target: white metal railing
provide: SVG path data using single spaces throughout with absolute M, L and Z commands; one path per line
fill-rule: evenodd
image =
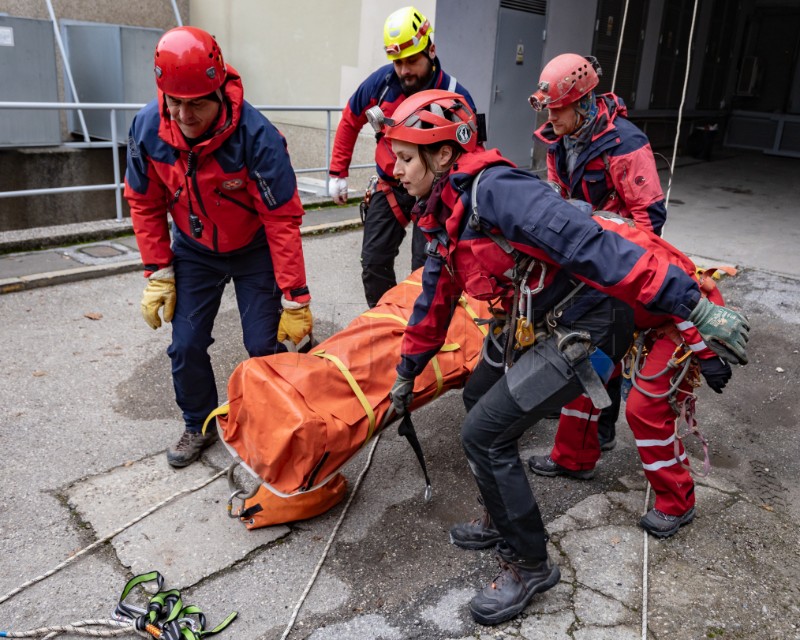
M 110 118 L 111 141 L 94 141 L 85 136 L 84 142 L 63 142 L 62 146 L 70 148 L 112 148 L 114 184 L 79 185 L 68 187 L 56 187 L 0 192 L 0 199 L 5 198 L 63 193 L 115 190 L 116 221 L 123 221 L 122 192 L 124 185 L 121 178 L 118 150 L 122 144 L 118 142 L 116 111 L 139 111 L 145 104 L 122 103 L 10 102 L 0 101 L 0 110 L 9 109 L 74 110 L 108 110 Z M 295 169 L 295 174 L 325 172 L 325 184 L 327 193 L 331 153 L 332 113 L 342 111 L 342 107 L 334 106 L 295 106 L 253 105 L 260 112 L 272 111 L 295 112 L 322 112 L 326 113 L 325 146 L 325 166 Z M 351 165 L 351 169 L 371 168 L 372 164 Z

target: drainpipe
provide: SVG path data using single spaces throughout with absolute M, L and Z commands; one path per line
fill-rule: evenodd
M 58 26 L 57 20 L 52 5 L 51 0 L 45 0 L 52 24 L 53 24 L 54 34 L 62 59 L 65 71 L 74 100 L 75 105 L 80 103 L 72 75 L 70 66 Z M 84 137 L 84 142 L 89 142 L 89 136 L 87 127 L 82 110 L 78 109 L 77 111 Z

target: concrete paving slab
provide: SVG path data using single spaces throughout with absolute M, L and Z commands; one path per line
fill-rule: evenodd
M 640 631 L 636 627 L 626 626 L 617 626 L 609 628 L 590 626 L 584 628 L 576 629 L 573 635 L 574 640 L 641 640 L 642 636 Z
M 130 568 L 134 575 L 151 571 L 153 566 L 162 567 L 174 588 L 183 589 L 202 580 L 205 576 L 225 570 L 252 552 L 289 534 L 289 530 L 286 526 L 266 527 L 250 532 L 237 522 L 223 517 L 225 505 L 224 496 L 227 490 L 227 480 L 220 479 L 200 490 L 175 500 L 141 522 L 132 526 L 114 538 L 112 544 L 122 564 Z
M 556 542 L 559 547 L 567 556 L 575 571 L 577 583 L 620 602 L 633 609 L 641 598 L 641 577 L 643 534 L 640 529 L 632 527 L 610 527 L 602 526 L 591 529 L 585 529 L 564 533 Z
M 590 627 L 616 627 L 620 625 L 627 625 L 633 627 L 641 620 L 641 613 L 639 603 L 623 603 L 618 600 L 588 588 L 579 586 L 575 591 L 574 602 L 575 615 L 580 620 L 582 625 Z
M 554 640 L 572 640 L 572 635 L 571 631 L 576 621 L 575 614 L 570 611 L 566 611 L 543 615 L 533 615 L 526 618 L 520 629 L 521 638 L 546 638 Z
M 70 505 L 87 524 L 91 525 L 97 537 L 105 537 L 154 505 L 181 491 L 187 491 L 214 475 L 214 470 L 201 464 L 191 465 L 187 469 L 176 470 L 169 466 L 164 455 L 149 456 L 141 460 L 128 462 L 107 472 L 80 480 L 67 489 L 66 495 Z

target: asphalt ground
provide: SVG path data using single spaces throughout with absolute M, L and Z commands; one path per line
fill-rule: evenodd
M 232 459 L 221 444 L 211 447 L 199 463 L 177 472 L 166 465 L 164 451 L 182 430 L 169 379 L 168 330 L 151 331 L 138 316 L 143 277 L 135 271 L 91 276 L 24 286 L 1 297 L 0 398 L 7 418 L 0 432 L 3 457 L 0 491 L 0 632 L 110 616 L 126 581 L 134 574 L 156 569 L 215 625 L 234 609 L 240 616 L 220 637 L 240 639 L 468 639 L 769 639 L 800 638 L 800 480 L 797 377 L 800 366 L 800 263 L 796 249 L 800 231 L 793 174 L 800 161 L 745 154 L 679 169 L 675 175 L 666 238 L 703 265 L 734 264 L 740 272 L 719 282 L 728 304 L 746 312 L 752 324 L 749 365 L 737 368 L 723 396 L 699 388 L 699 419 L 710 446 L 712 474 L 697 481 L 698 517 L 674 537 L 660 542 L 644 535 L 635 523 L 646 508 L 646 487 L 630 431 L 620 422 L 617 447 L 604 455 L 591 482 L 529 475 L 551 537 L 551 554 L 563 571 L 560 585 L 535 599 L 519 618 L 493 629 L 474 624 L 465 606 L 476 590 L 492 579 L 497 568 L 491 552 L 465 552 L 449 544 L 447 531 L 453 523 L 479 516 L 474 484 L 460 449 L 458 432 L 465 413 L 457 390 L 419 410 L 415 421 L 428 461 L 435 496 L 429 504 L 422 500 L 422 480 L 412 451 L 390 428 L 382 434 L 357 494 L 352 491 L 368 460 L 365 449 L 346 466 L 352 500 L 315 519 L 251 532 L 225 514 L 229 490 L 223 477 L 190 492 L 226 468 Z M 365 310 L 358 265 L 360 234 L 357 230 L 307 234 L 304 243 L 318 339 L 332 335 Z M 231 370 L 245 357 L 233 294 L 224 298 L 211 351 L 221 399 Z M 58 273 L 44 252 L 20 252 L 0 256 L 0 279 Z M 545 420 L 527 433 L 520 444 L 522 457 L 549 452 L 556 424 Z M 121 528 L 120 532 L 52 575 L 15 594 L 9 593 Z M 290 632 L 290 619 L 329 543 L 331 548 Z M 187 491 L 135 524 L 124 526 L 182 489 Z M 406 242 L 397 261 L 399 277 L 405 277 L 410 259 Z M 693 467 L 701 467 L 703 448 L 689 442 Z M 31 267 L 14 277 L 10 266 L 24 263 Z

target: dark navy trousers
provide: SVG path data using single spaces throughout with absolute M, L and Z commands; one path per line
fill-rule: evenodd
M 482 359 L 465 386 L 463 397 L 468 412 L 461 430 L 462 444 L 484 504 L 496 527 L 516 556 L 529 561 L 538 561 L 547 557 L 545 527 L 518 450 L 518 440 L 532 426 L 581 394 L 583 389 L 574 372 L 559 353 L 555 335 L 540 341 L 520 356 L 508 373 Z M 612 362 L 620 361 L 628 349 L 634 331 L 632 310 L 625 304 L 612 298 L 606 299 L 568 325 L 570 329 L 584 331 L 590 335 L 592 344 L 606 354 Z M 495 362 L 503 358 L 496 349 L 490 355 Z
M 217 388 L 208 350 L 214 340 L 212 332 L 226 284 L 233 281 L 242 328 L 245 349 L 251 357 L 266 355 L 285 349 L 277 343 L 277 331 L 281 308 L 281 292 L 276 282 L 270 254 L 266 242 L 257 242 L 245 249 L 229 254 L 217 254 L 196 246 L 179 232 L 175 230 L 173 244 L 176 287 L 176 306 L 172 324 L 172 342 L 167 351 L 172 363 L 172 372 L 176 401 L 182 412 L 187 431 L 200 431 L 209 413 L 218 406 Z

